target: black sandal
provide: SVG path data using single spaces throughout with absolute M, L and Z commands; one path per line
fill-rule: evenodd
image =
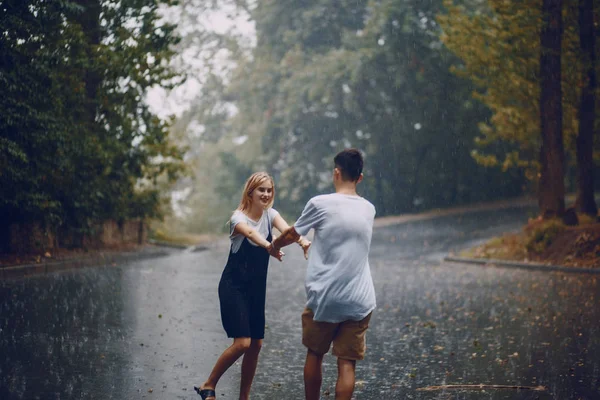
M 201 389 L 198 387 L 194 386 L 194 390 L 201 396 L 202 400 L 206 400 L 207 398 L 212 397 L 216 399 L 216 394 L 214 390 L 215 389 Z

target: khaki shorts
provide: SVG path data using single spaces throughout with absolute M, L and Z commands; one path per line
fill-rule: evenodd
M 350 360 L 360 360 L 364 359 L 366 348 L 366 333 L 372 312 L 363 319 L 359 321 L 348 320 L 340 323 L 335 323 L 316 321 L 313 320 L 314 315 L 311 309 L 306 308 L 302 315 L 303 343 L 307 348 L 320 355 L 326 354 L 329 350 L 331 344 L 333 341 L 333 355 L 339 358 Z

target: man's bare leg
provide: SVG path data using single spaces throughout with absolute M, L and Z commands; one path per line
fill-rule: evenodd
M 323 355 L 320 355 L 308 349 L 304 370 L 305 394 L 306 400 L 319 400 L 322 381 L 322 367 Z
M 256 370 L 260 351 L 262 347 L 263 339 L 252 339 L 250 346 L 244 354 L 242 363 L 241 376 L 240 393 L 239 400 L 247 400 L 249 397 L 251 386 Z
M 356 360 L 349 360 L 338 358 L 338 377 L 336 385 L 335 398 L 337 400 L 351 400 L 354 389 L 355 383 L 355 372 Z

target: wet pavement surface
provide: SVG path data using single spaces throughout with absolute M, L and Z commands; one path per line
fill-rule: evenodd
M 376 229 L 370 257 L 378 304 L 367 337 L 367 357 L 357 365 L 356 399 L 600 399 L 600 283 L 597 275 L 534 271 L 445 263 L 441 261 L 448 252 L 463 249 L 505 231 L 520 229 L 531 211 L 523 208 L 439 218 Z M 203 382 L 219 354 L 229 345 L 220 323 L 217 286 L 227 255 L 228 243 L 224 241 L 204 252 L 178 252 L 163 258 L 0 281 L 0 399 L 195 399 L 192 385 Z M 305 263 L 298 245 L 287 248 L 284 263 L 271 259 L 267 297 L 267 331 L 252 394 L 254 399 L 293 400 L 303 398 L 302 374 L 305 351 L 301 344 L 300 315 L 303 308 Z M 544 386 L 544 391 L 506 389 L 421 391 L 428 386 L 466 384 Z M 222 378 L 216 393 L 220 399 L 237 399 L 240 362 Z M 323 399 L 333 398 L 336 375 L 336 359 L 328 354 L 324 365 Z

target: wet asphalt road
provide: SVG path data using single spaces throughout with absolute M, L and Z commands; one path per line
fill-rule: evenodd
M 367 358 L 358 364 L 355 399 L 600 399 L 600 284 L 598 275 L 556 273 L 444 263 L 440 260 L 450 251 L 463 249 L 501 232 L 520 228 L 528 216 L 528 209 L 513 209 L 433 219 L 376 229 L 370 257 L 378 304 L 368 335 Z M 0 399 L 195 399 L 192 386 L 204 380 L 220 352 L 230 344 L 221 327 L 216 288 L 227 254 L 228 244 L 225 240 L 209 250 L 197 253 L 178 252 L 168 257 L 113 266 L 70 271 L 0 282 Z M 283 263 L 271 260 L 267 297 L 267 332 L 253 389 L 253 399 L 294 400 L 303 398 L 302 370 L 305 351 L 301 344 L 300 315 L 303 307 L 305 262 L 298 246 L 291 246 Z M 427 386 L 449 384 L 482 384 L 544 386 L 543 392 L 509 389 L 420 391 Z M 217 389 L 218 399 L 237 399 L 239 363 L 224 376 Z M 336 375 L 334 357 L 325 357 L 324 399 L 332 398 Z

